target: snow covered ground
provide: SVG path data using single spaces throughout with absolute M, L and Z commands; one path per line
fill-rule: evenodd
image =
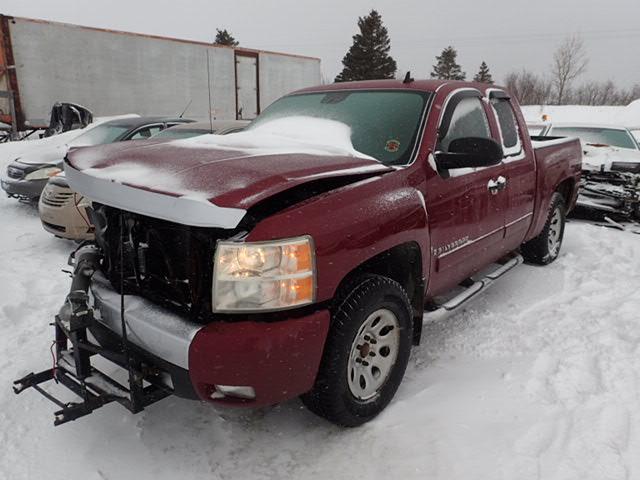
M 359 429 L 341 430 L 308 413 L 298 401 L 259 411 L 217 410 L 210 406 L 170 397 L 134 417 L 119 406 L 109 406 L 82 420 L 56 428 L 52 426 L 54 406 L 31 390 L 16 397 L 11 390 L 11 380 L 49 365 L 52 330 L 48 325 L 64 297 L 70 279 L 60 271 L 73 244 L 53 237 L 42 230 L 34 208 L 0 197 L 0 479 L 100 480 L 109 479 L 320 479 L 521 479 L 640 479 L 640 236 L 577 222 L 568 225 L 562 257 L 550 267 L 521 266 L 463 312 L 445 322 L 426 327 L 422 346 L 414 349 L 406 377 L 394 401 L 380 417 Z
M 527 122 L 541 122 L 543 115 L 548 115 L 551 122 L 564 123 L 587 123 L 613 125 L 621 125 L 635 131 L 640 131 L 640 98 L 626 106 L 600 106 L 566 105 L 557 106 L 551 105 L 530 105 L 521 107 L 525 118 Z

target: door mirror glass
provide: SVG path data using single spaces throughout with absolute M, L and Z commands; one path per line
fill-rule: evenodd
M 492 139 L 479 137 L 466 137 L 454 139 L 450 143 L 447 152 L 435 152 L 435 158 L 438 169 L 443 170 L 493 166 L 501 163 L 503 156 L 503 150 L 501 146 Z

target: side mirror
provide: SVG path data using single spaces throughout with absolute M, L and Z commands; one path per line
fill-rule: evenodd
M 444 170 L 475 167 L 486 167 L 496 165 L 502 162 L 504 156 L 502 147 L 498 143 L 491 139 L 478 137 L 465 137 L 451 141 L 448 152 L 436 152 L 434 156 L 439 169 Z

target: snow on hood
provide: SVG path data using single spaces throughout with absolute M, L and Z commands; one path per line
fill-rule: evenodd
M 583 146 L 583 169 L 588 170 L 601 171 L 599 170 L 610 171 L 612 162 L 627 162 L 640 163 L 640 151 L 609 146 L 599 146 L 587 144 Z
M 201 190 L 193 190 L 184 185 L 184 181 L 173 172 L 131 162 L 126 162 L 117 164 L 104 168 L 90 168 L 83 170 L 84 174 L 100 179 L 105 179 L 112 182 L 123 183 L 133 183 L 151 190 L 160 191 L 179 192 L 180 196 L 196 200 L 206 201 L 208 196 L 206 192 Z
M 329 120 L 300 117 L 273 121 L 244 132 L 224 136 L 210 135 L 166 142 L 153 141 L 125 142 L 73 150 L 67 157 L 69 162 L 65 166 L 68 181 L 73 189 L 96 201 L 132 211 L 140 211 L 141 194 L 132 191 L 139 190 L 180 199 L 190 199 L 190 209 L 195 202 L 209 203 L 219 207 L 243 211 L 272 196 L 302 184 L 323 179 L 350 176 L 356 179 L 391 172 L 392 168 L 353 149 L 350 138 L 350 128 L 342 123 Z M 143 214 L 185 223 L 184 219 L 177 218 L 188 208 L 178 207 L 178 202 L 173 204 L 171 212 L 147 212 Z M 210 222 L 217 220 L 210 214 Z M 153 201 L 164 201 L 155 196 Z
M 333 120 L 303 116 L 294 116 L 274 120 L 262 123 L 243 131 L 227 135 L 207 134 L 186 139 L 172 141 L 175 146 L 190 147 L 208 147 L 224 150 L 234 150 L 242 152 L 246 155 L 266 155 L 299 154 L 342 156 L 348 156 L 372 159 L 373 158 L 356 150 L 351 141 L 351 128 L 346 124 Z

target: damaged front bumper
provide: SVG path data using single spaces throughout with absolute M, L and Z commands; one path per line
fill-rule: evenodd
M 120 296 L 98 270 L 98 249 L 91 245 L 77 250 L 71 292 L 55 320 L 55 344 L 56 360 L 53 368 L 28 375 L 13 383 L 16 394 L 32 387 L 61 408 L 55 414 L 54 424 L 59 425 L 89 414 L 107 403 L 118 402 L 134 414 L 170 395 L 228 405 L 253 406 L 271 405 L 297 396 L 312 388 L 319 366 L 329 326 L 329 312 L 326 308 L 304 313 L 287 312 L 285 317 L 253 318 L 221 318 L 206 325 L 194 323 L 143 298 L 131 295 Z M 128 382 L 119 382 L 95 368 L 90 359 L 95 355 L 103 357 L 122 368 L 128 373 Z M 81 398 L 79 402 L 63 402 L 41 386 L 52 380 L 68 388 Z M 124 320 L 121 314 L 121 301 L 124 301 Z
M 584 208 L 612 214 L 631 220 L 640 220 L 640 174 L 611 171 L 601 172 L 583 171 L 577 205 Z
M 128 339 L 137 353 L 151 359 L 169 374 L 175 395 L 186 398 L 195 398 L 214 403 L 255 407 L 278 403 L 297 396 L 311 389 L 318 369 L 329 325 L 329 311 L 324 309 L 291 318 L 283 317 L 272 318 L 267 321 L 258 321 L 246 316 L 236 319 L 232 316 L 226 316 L 204 325 L 193 322 L 141 297 L 125 295 L 125 319 Z M 120 316 L 120 296 L 100 273 L 95 273 L 91 283 L 94 310 L 99 326 L 104 327 L 119 340 L 122 335 Z M 98 329 L 94 329 L 98 338 L 104 343 Z

